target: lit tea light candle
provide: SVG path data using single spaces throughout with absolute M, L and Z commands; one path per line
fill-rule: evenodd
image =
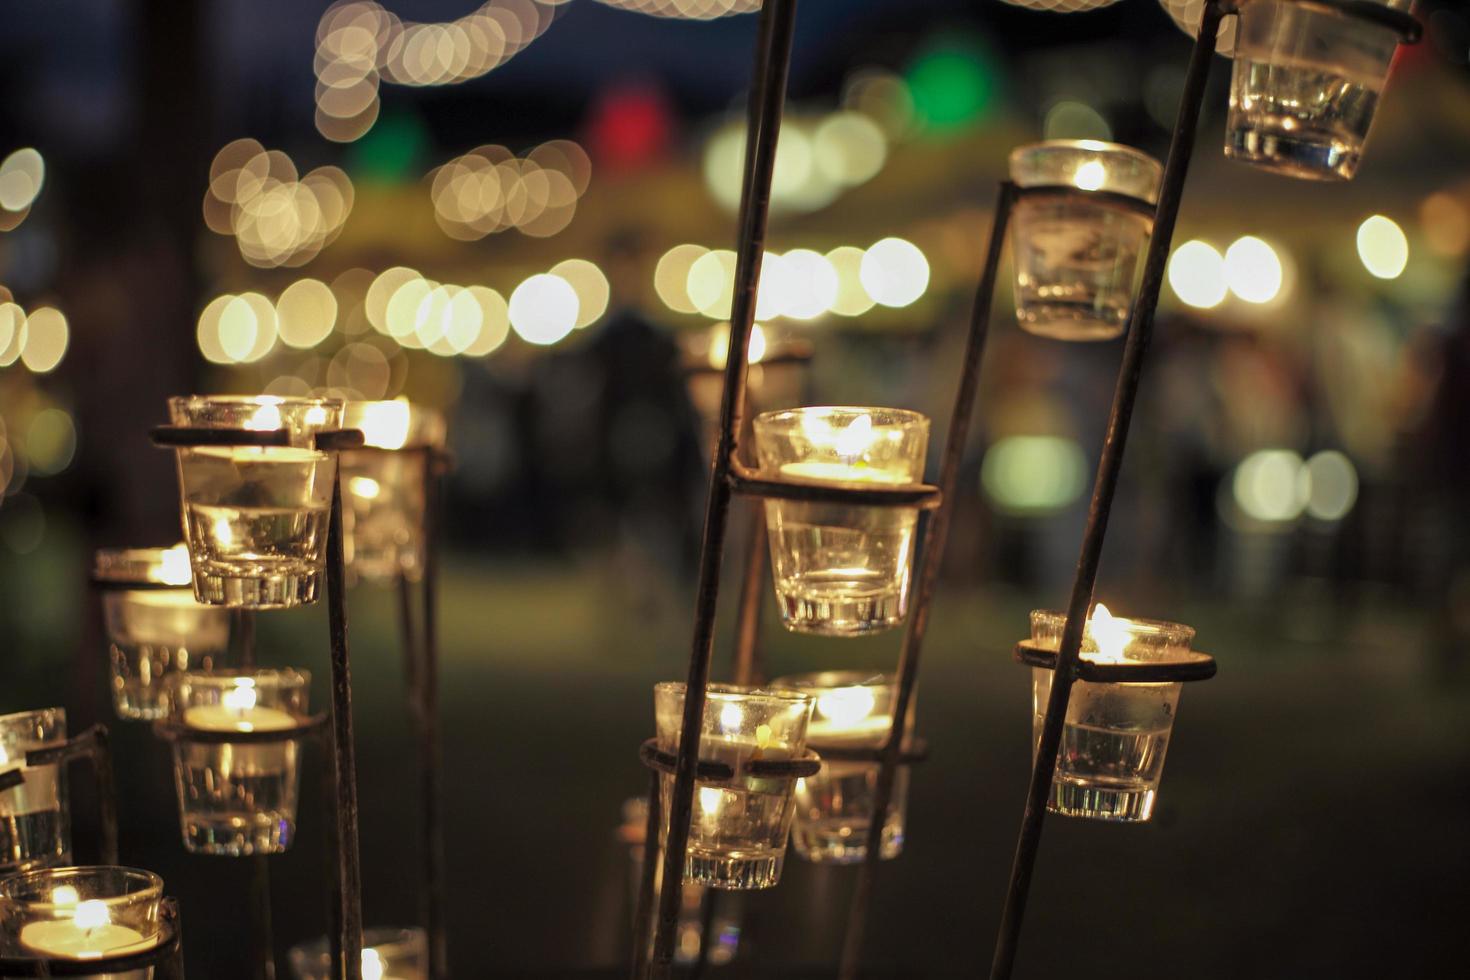
M 364 432 L 365 449 L 342 452 L 344 555 L 350 582 L 359 578 L 387 583 L 402 575 L 415 580 L 421 575 L 426 557 L 425 526 L 427 503 L 425 495 L 425 456 L 410 450 L 443 448 L 447 428 L 442 414 L 400 398 L 392 401 L 357 401 L 346 404 L 344 426 Z
M 35 871 L 0 880 L 0 941 L 6 954 L 48 959 L 90 962 L 135 955 L 154 949 L 160 941 L 158 925 L 163 881 L 154 873 L 128 868 L 101 866 Z M 123 972 L 86 973 L 87 980 L 148 980 L 154 974 L 151 966 Z
M 70 886 L 61 886 L 53 893 L 53 904 L 74 906 L 71 918 L 32 922 L 23 926 L 19 934 L 20 944 L 28 950 L 42 956 L 84 960 L 142 952 L 156 945 L 157 937 L 146 937 L 138 930 L 113 922 L 106 902 L 99 900 L 78 901 L 76 890 Z
M 420 928 L 402 929 L 375 927 L 364 930 L 361 958 L 362 980 L 426 980 L 428 973 L 428 951 L 427 934 Z M 293 976 L 298 980 L 335 980 L 329 942 L 324 936 L 292 947 L 289 956 Z
M 891 707 L 878 711 L 878 699 L 873 688 L 865 684 L 837 688 L 818 694 L 813 719 L 808 729 L 809 743 L 820 751 L 821 746 L 874 746 L 883 744 L 892 726 Z
M 253 678 L 239 678 L 233 688 L 224 692 L 219 704 L 190 706 L 184 712 L 184 723 L 189 727 L 207 731 L 266 732 L 294 728 L 298 721 L 289 713 L 275 708 L 257 706 L 258 698 Z

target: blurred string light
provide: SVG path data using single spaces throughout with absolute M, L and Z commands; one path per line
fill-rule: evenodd
M 1223 272 L 1229 290 L 1242 300 L 1254 304 L 1268 304 L 1282 293 L 1284 274 L 1282 263 L 1275 249 L 1262 239 L 1252 236 L 1243 236 L 1230 245 L 1223 256 Z
M 844 82 L 842 106 L 859 113 L 875 122 L 889 139 L 896 142 L 912 134 L 917 119 L 913 96 L 906 81 L 899 75 L 885 68 L 872 66 L 855 70 Z
M 243 259 L 256 267 L 297 267 L 311 260 L 338 235 L 353 206 L 354 188 L 346 173 L 333 166 L 320 167 L 298 179 L 297 167 L 283 151 L 266 149 L 254 139 L 238 139 L 226 145 L 216 155 L 211 166 L 209 187 L 204 198 L 203 212 L 206 225 L 217 234 L 234 236 Z
M 1179 28 L 1192 38 L 1197 37 L 1200 22 L 1206 0 L 1159 0 L 1160 4 Z M 1235 42 L 1237 17 L 1225 17 L 1217 31 L 1217 54 L 1228 57 L 1233 56 Z
M 1362 222 L 1357 231 L 1356 240 L 1359 257 L 1367 271 L 1375 277 L 1383 279 L 1394 279 L 1401 275 L 1407 266 L 1409 255 L 1408 241 L 1402 229 L 1391 219 L 1383 215 L 1373 215 Z
M 571 286 L 578 299 L 578 314 L 574 325 L 576 329 L 584 329 L 599 320 L 607 310 L 611 292 L 610 285 L 605 275 L 597 265 L 589 260 L 573 258 L 558 263 L 549 270 L 550 274 L 562 278 Z
M 711 20 L 723 17 L 754 12 L 760 9 L 761 0 L 598 0 L 604 4 L 614 8 L 636 12 L 656 17 L 695 20 Z
M 1082 12 L 1102 8 L 1118 1 L 1116 0 L 1002 0 L 1007 4 L 1045 12 L 1066 13 Z
M 1090 139 L 1109 142 L 1113 137 L 1112 128 L 1100 112 L 1088 104 L 1074 100 L 1062 100 L 1053 104 L 1046 112 L 1043 121 L 1043 135 L 1045 139 Z
M 763 258 L 755 315 L 761 321 L 781 317 L 797 320 L 813 320 L 829 312 L 846 317 L 862 316 L 878 304 L 900 308 L 915 302 L 927 289 L 930 272 L 927 258 L 914 244 L 899 238 L 886 238 L 865 250 L 854 246 L 839 246 L 824 254 L 810 249 L 795 249 L 783 254 L 767 252 Z M 674 246 L 661 256 L 654 270 L 654 288 L 663 303 L 673 312 L 702 315 L 717 320 L 729 319 L 732 300 L 736 257 L 732 251 L 687 243 Z
M 906 71 L 907 83 L 914 102 L 917 121 L 922 128 L 933 133 L 944 133 L 964 129 L 982 120 L 993 110 L 1002 71 L 987 46 L 974 36 L 939 35 L 915 56 Z
M 565 279 L 548 273 L 533 275 L 518 285 L 510 297 L 509 312 L 511 326 L 520 337 L 530 343 L 540 346 L 552 345 L 566 337 L 576 326 L 579 310 L 579 303 L 576 291 Z
M 449 85 L 480 77 L 513 58 L 551 25 L 554 7 L 565 0 L 494 0 L 453 21 L 420 23 L 405 21 L 372 0 L 348 0 L 331 5 L 319 21 L 314 66 L 316 77 L 316 125 L 325 138 L 348 143 L 363 136 L 377 120 L 380 110 L 379 86 L 384 82 L 419 87 Z
M 39 307 L 27 313 L 18 305 L 12 302 L 0 303 L 0 369 L 19 363 L 35 374 L 44 374 L 55 370 L 61 363 L 69 347 L 70 329 L 66 317 L 56 308 L 45 306 Z
M 11 231 L 25 219 L 42 188 L 45 177 L 45 163 L 40 153 L 32 147 L 17 149 L 0 162 L 0 231 Z
M 887 158 L 889 137 L 878 123 L 862 112 L 841 110 L 816 119 L 787 118 L 779 135 L 771 192 L 771 206 L 778 210 L 811 212 L 827 205 L 844 192 L 869 181 L 880 172 Z M 703 169 L 706 185 L 716 202 L 732 212 L 739 204 L 745 144 L 745 124 L 732 119 L 714 132 L 704 146 Z
M 1180 245 L 1171 256 L 1167 268 L 1167 276 L 1170 286 L 1178 298 L 1189 306 L 1205 309 L 1213 308 L 1223 302 L 1229 290 L 1226 278 L 1224 257 L 1214 247 L 1202 241 L 1192 240 Z
M 550 237 L 565 228 L 573 219 L 578 201 L 586 191 L 591 179 L 591 161 L 579 145 L 569 140 L 555 140 L 542 144 L 520 158 L 504 147 L 488 144 L 449 161 L 428 174 L 435 218 L 445 233 L 459 240 L 475 240 L 514 228 L 531 237 Z
M 998 439 L 984 455 L 981 471 L 981 486 L 987 497 L 998 511 L 1017 515 L 1035 516 L 1059 511 L 1077 502 L 1086 487 L 1086 461 L 1080 445 L 1070 438 L 1045 435 L 1017 435 Z
M 1272 448 L 1252 452 L 1237 466 L 1230 480 L 1231 498 L 1238 511 L 1254 521 L 1264 524 L 1282 524 L 1295 521 L 1304 514 L 1324 522 L 1338 522 L 1350 513 L 1357 499 L 1359 482 L 1355 467 L 1347 456 L 1336 450 L 1320 451 L 1305 461 L 1295 451 Z

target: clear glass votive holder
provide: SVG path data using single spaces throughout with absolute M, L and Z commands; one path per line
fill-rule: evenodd
M 344 427 L 362 430 L 366 448 L 341 453 L 343 497 L 344 554 L 348 575 L 376 582 L 390 582 L 402 575 L 416 581 L 421 576 L 425 559 L 425 465 L 433 463 L 423 453 L 406 451 L 412 449 L 441 449 L 445 439 L 445 423 L 441 414 L 403 400 L 348 402 L 344 414 Z
M 1354 177 L 1399 40 L 1396 30 L 1323 4 L 1253 0 L 1239 11 L 1224 155 L 1279 173 L 1307 179 L 1344 180 Z M 1393 0 L 1383 5 L 1404 10 L 1410 0 Z
M 876 633 L 901 623 L 907 610 L 918 508 L 847 505 L 772 499 L 765 502 L 775 589 L 784 626 L 793 631 L 838 636 Z M 754 419 L 754 435 L 762 477 L 837 484 L 911 484 L 921 482 L 929 431 L 929 419 L 916 412 L 889 408 L 809 407 L 763 413 Z
M 206 428 L 289 431 L 289 447 L 185 447 L 177 450 L 185 536 L 190 550 L 195 596 L 202 603 L 252 609 L 286 608 L 316 601 L 323 580 L 336 455 L 314 449 L 314 433 L 341 427 L 342 401 L 266 396 L 190 396 L 169 399 L 173 425 Z
M 1012 244 L 1016 278 L 1016 307 L 1019 326 L 1030 333 L 1056 339 L 1082 341 L 1111 339 L 1123 333 L 1133 301 L 1137 269 L 1151 232 L 1153 218 L 1121 204 L 1080 193 L 1019 197 L 1012 211 Z M 1021 188 L 1050 186 L 1070 188 L 1080 192 L 1113 192 L 1156 203 L 1163 167 L 1150 155 L 1123 145 L 1090 140 L 1053 140 L 1017 147 L 1009 157 L 1011 179 Z
M 861 862 L 865 857 L 880 764 L 875 762 L 824 760 L 819 774 L 796 781 L 796 816 L 791 837 L 797 855 L 813 863 L 846 864 Z M 819 755 L 830 749 L 882 749 L 892 727 L 896 684 L 894 676 L 861 671 L 825 671 L 778 678 L 771 682 L 772 688 L 797 690 L 815 697 L 814 714 L 808 728 L 807 745 Z M 881 858 L 893 859 L 902 851 L 909 779 L 908 766 L 898 766 L 883 829 Z
M 1144 822 L 1151 817 L 1182 686 L 1179 682 L 1143 683 L 1099 683 L 1078 680 L 1071 690 L 1048 808 L 1063 815 L 1119 822 Z M 1100 605 L 1084 634 L 1081 656 L 1092 661 L 1119 663 L 1167 660 L 1189 650 L 1195 631 L 1188 626 L 1160 621 L 1114 618 Z M 1067 616 L 1062 612 L 1035 611 L 1031 614 L 1032 642 L 1045 649 L 1058 651 Z M 1033 666 L 1033 741 L 1039 746 L 1054 670 Z
M 160 909 L 163 880 L 153 872 L 116 866 L 91 866 L 37 870 L 0 879 L 0 947 L 7 956 L 85 961 L 139 954 L 154 948 L 160 940 Z M 117 973 L 103 972 L 85 975 L 85 980 L 151 980 L 155 971 L 150 967 Z
M 197 602 L 191 587 L 192 577 L 187 546 L 180 544 L 172 548 L 100 549 L 95 555 L 94 578 L 104 586 L 101 592 L 110 659 L 110 676 L 114 708 L 119 717 L 128 720 L 154 720 L 167 715 L 166 679 L 183 670 L 212 670 L 229 647 L 229 611 Z
M 718 889 L 745 890 L 774 887 L 779 881 L 794 812 L 794 779 L 750 775 L 747 768 L 752 761 L 781 761 L 803 757 L 814 698 L 798 693 L 713 684 L 707 686 L 699 749 L 699 761 L 725 763 L 734 769 L 734 777 L 724 782 L 700 781 L 695 790 L 683 880 Z M 677 753 L 681 734 L 685 692 L 684 683 L 668 682 L 654 686 L 658 746 L 663 752 Z M 667 838 L 675 776 L 662 776 L 663 835 Z
M 361 963 L 362 980 L 427 980 L 429 965 L 428 939 L 425 930 L 418 928 L 371 927 L 364 930 Z M 288 958 L 294 980 L 336 980 L 332 968 L 331 948 L 327 936 L 292 946 Z
M 188 732 L 273 732 L 297 728 L 306 718 L 310 679 L 308 672 L 287 669 L 234 673 L 184 673 L 176 676 L 172 718 L 187 731 L 174 740 L 174 769 L 184 846 L 192 853 L 234 856 L 285 852 L 294 840 L 299 792 L 300 737 L 262 742 L 199 741 L 189 739 Z
M 0 773 L 21 769 L 25 782 L 0 792 L 0 873 L 23 871 L 66 863 L 71 857 L 70 820 L 65 766 L 55 763 L 29 767 L 24 762 L 27 751 L 66 740 L 66 716 L 63 708 L 49 708 L 0 716 Z
M 739 893 L 719 893 L 702 886 L 686 885 L 682 892 L 676 931 L 674 961 L 676 965 L 689 966 L 699 961 L 706 931 L 710 939 L 710 947 L 704 958 L 708 965 L 718 967 L 730 963 L 739 951 L 743 916 Z M 618 830 L 619 840 L 628 845 L 630 898 L 633 909 L 637 907 L 641 885 L 648 803 L 647 796 L 626 800 L 623 807 L 624 824 Z M 655 853 L 653 902 L 656 909 L 662 884 L 662 850 Z M 707 930 L 704 921 L 705 902 L 715 901 Z M 651 957 L 654 935 L 646 936 L 646 954 Z
M 756 324 L 750 340 L 747 373 L 747 414 L 794 405 L 801 401 L 807 363 L 811 347 L 802 341 L 770 332 Z M 703 331 L 691 331 L 681 336 L 682 364 L 690 401 L 699 419 L 701 449 L 706 460 L 713 455 L 718 439 L 721 405 L 724 387 L 724 370 L 728 353 L 729 325 L 721 323 Z

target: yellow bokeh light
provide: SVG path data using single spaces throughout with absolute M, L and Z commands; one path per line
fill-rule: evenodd
M 396 266 L 385 270 L 376 277 L 368 288 L 364 302 L 364 312 L 370 324 L 378 331 L 385 334 L 390 333 L 387 316 L 388 304 L 397 290 L 406 283 L 422 278 L 417 271 L 406 267 Z
M 887 139 L 880 127 L 869 116 L 853 111 L 842 111 L 830 115 L 818 125 L 813 135 L 813 147 L 816 166 L 829 180 L 848 186 L 860 184 L 872 178 L 881 170 L 887 155 Z
M 660 299 L 669 309 L 679 313 L 694 314 L 699 312 L 699 307 L 691 300 L 688 287 L 690 271 L 695 262 L 707 253 L 708 249 L 699 245 L 686 243 L 674 246 L 661 256 L 655 268 L 654 277 L 655 290 Z
M 363 432 L 365 445 L 392 450 L 402 448 L 407 441 L 410 432 L 411 410 L 409 403 L 404 398 L 391 401 L 380 401 L 358 404 L 358 428 Z
M 418 339 L 417 333 L 424 301 L 438 284 L 419 276 L 406 281 L 395 290 L 387 303 L 385 316 L 386 332 L 404 346 L 414 348 L 423 346 Z
M 48 373 L 59 365 L 67 350 L 69 339 L 69 328 L 66 318 L 60 311 L 50 307 L 41 307 L 28 314 L 26 318 L 24 343 L 21 352 L 21 358 L 26 367 L 36 373 Z
M 472 285 L 465 290 L 476 302 L 481 312 L 481 328 L 475 339 L 463 352 L 467 356 L 482 357 L 494 352 L 506 341 L 510 332 L 509 310 L 506 300 L 495 290 L 484 286 Z
M 1193 240 L 1180 245 L 1171 257 L 1167 267 L 1167 278 L 1175 294 L 1186 304 L 1198 308 L 1213 308 L 1225 300 L 1229 288 L 1226 279 L 1224 259 L 1214 247 L 1202 241 Z
M 268 298 L 257 292 L 246 292 L 237 297 L 248 304 L 254 314 L 256 329 L 254 343 L 243 359 L 247 363 L 252 363 L 265 357 L 274 347 L 278 339 L 277 315 L 274 307 Z
M 277 325 L 281 342 L 287 346 L 299 349 L 308 349 L 324 341 L 330 334 L 335 324 L 338 311 L 337 301 L 330 288 L 319 280 L 307 278 L 293 283 L 282 292 L 276 301 Z
M 1470 248 L 1470 210 L 1460 198 L 1452 194 L 1440 191 L 1430 194 L 1422 202 L 1420 208 L 1420 219 L 1426 243 L 1435 252 L 1446 257 L 1457 258 L 1463 256 Z
M 575 327 L 579 314 L 577 294 L 571 285 L 559 276 L 538 273 L 528 278 L 518 285 L 511 295 L 508 307 L 510 325 L 520 337 L 530 343 L 542 346 L 554 344 L 566 337 Z
M 1250 454 L 1237 467 L 1232 480 L 1232 494 L 1237 505 L 1243 513 L 1254 520 L 1271 523 L 1293 521 L 1302 514 L 1310 494 L 1310 479 L 1301 457 L 1289 449 L 1264 449 Z
M 1383 279 L 1394 279 L 1402 274 L 1407 265 L 1409 257 L 1408 241 L 1402 229 L 1391 219 L 1383 215 L 1372 215 L 1359 226 L 1356 237 L 1358 253 L 1363 265 L 1373 276 Z
M 44 160 L 36 149 L 27 147 L 12 152 L 0 164 L 0 207 L 12 212 L 21 212 L 30 207 L 40 192 L 44 182 L 45 170 Z
M 837 279 L 837 292 L 830 306 L 832 312 L 842 316 L 853 317 L 859 316 L 869 311 L 876 304 L 862 284 L 861 271 L 864 250 L 854 246 L 839 246 L 826 253 L 826 258 L 836 273 Z
M 215 298 L 201 311 L 198 321 L 196 333 L 197 344 L 202 355 L 208 361 L 215 364 L 227 364 L 234 363 L 236 359 L 225 350 L 221 338 L 221 325 L 224 311 L 236 297 L 230 294 L 224 294 Z
M 11 302 L 0 303 L 0 367 L 7 367 L 15 363 L 20 356 L 26 340 L 27 327 L 26 315 L 21 307 Z
M 782 258 L 788 284 L 787 295 L 783 298 L 780 314 L 794 319 L 809 320 L 824 315 L 837 301 L 840 287 L 838 271 L 825 255 L 807 249 L 798 249 L 787 252 Z
M 1228 288 L 1240 299 L 1253 304 L 1264 304 L 1276 299 L 1282 290 L 1284 275 L 1281 260 L 1270 244 L 1255 236 L 1244 236 L 1230 245 L 1223 258 L 1223 271 Z
M 596 322 L 606 312 L 610 298 L 610 284 L 600 268 L 591 261 L 573 258 L 562 261 L 551 268 L 550 273 L 566 280 L 576 292 L 579 304 L 579 311 L 576 325 L 577 329 L 585 328 Z
M 922 296 L 928 285 L 930 271 L 927 259 L 917 246 L 901 238 L 891 237 L 877 242 L 864 253 L 859 270 L 861 285 L 877 304 L 897 308 L 908 306 Z
M 258 330 L 255 312 L 251 304 L 241 296 L 232 296 L 220 312 L 217 333 L 220 348 L 229 362 L 243 362 L 255 346 Z
M 708 252 L 696 259 L 689 269 L 686 287 L 688 297 L 698 312 L 713 319 L 728 319 L 730 315 L 737 255 L 733 251 L 721 249 Z

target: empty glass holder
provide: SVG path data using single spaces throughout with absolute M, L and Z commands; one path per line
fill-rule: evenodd
M 1140 683 L 1103 683 L 1078 680 L 1071 689 L 1048 807 L 1051 811 L 1070 816 L 1120 822 L 1143 822 L 1152 814 L 1182 686 L 1180 682 Z M 1175 623 L 1114 618 L 1100 605 L 1086 628 L 1080 656 L 1098 663 L 1135 663 L 1167 660 L 1189 650 L 1195 630 Z M 1032 642 L 1043 649 L 1058 651 L 1066 618 L 1064 612 L 1036 611 L 1031 614 Z M 1033 741 L 1039 746 L 1054 670 L 1033 666 Z
M 66 863 L 71 857 L 70 819 L 65 766 L 58 763 L 33 766 L 25 765 L 26 752 L 66 740 L 66 716 L 63 708 L 50 708 L 0 716 L 0 773 L 21 769 L 25 780 L 19 785 L 0 791 L 0 873 L 20 871 Z
M 918 508 L 836 504 L 770 499 L 765 502 L 775 589 L 783 623 L 789 630 L 836 636 L 860 635 L 888 629 L 900 623 L 906 615 Z M 756 446 L 762 477 L 843 485 L 881 484 L 900 485 L 921 482 L 930 421 L 919 413 L 891 408 L 809 407 L 763 413 L 753 421 Z
M 844 761 L 824 758 L 819 774 L 798 780 L 795 791 L 797 808 L 791 841 L 799 856 L 814 863 L 845 864 L 861 862 L 865 858 L 880 765 L 877 761 Z M 815 698 L 814 714 L 808 728 L 807 745 L 819 755 L 834 749 L 882 749 L 890 734 L 897 688 L 895 676 L 861 671 L 827 671 L 776 678 L 771 687 L 801 691 Z M 883 829 L 881 858 L 892 859 L 902 852 L 910 768 L 902 765 L 898 767 Z
M 231 856 L 285 852 L 294 841 L 300 781 L 300 736 L 271 741 L 191 741 L 188 732 L 219 733 L 283 732 L 300 727 L 306 718 L 310 674 L 293 670 L 260 670 L 249 673 L 178 674 L 173 699 L 172 719 L 186 730 L 173 741 L 174 769 L 184 846 L 189 852 Z
M 167 714 L 166 679 L 183 670 L 212 670 L 228 648 L 230 614 L 224 609 L 201 604 L 193 597 L 188 549 L 182 544 L 173 548 L 101 549 L 95 555 L 94 578 L 100 585 L 106 631 L 109 643 L 110 677 L 114 708 L 120 718 L 131 720 L 155 720 Z
M 1152 228 L 1152 215 L 1087 192 L 1114 192 L 1152 204 L 1156 201 L 1163 168 L 1153 157 L 1127 146 L 1090 140 L 1052 140 L 1015 148 L 1009 158 L 1010 177 L 1019 188 L 1052 187 L 1066 189 L 1068 193 L 1023 195 L 1016 200 L 1012 213 L 1012 244 L 1016 277 L 1016 307 L 1019 326 L 1031 333 L 1057 339 L 1078 341 L 1110 339 L 1123 333 L 1135 293 L 1136 274 Z
M 345 409 L 345 426 L 364 432 L 364 449 L 343 451 L 340 459 L 343 494 L 344 557 L 349 575 L 371 581 L 391 582 L 401 575 L 415 581 L 421 576 L 425 560 L 426 465 L 433 465 L 426 452 L 443 448 L 446 428 L 441 414 L 403 400 L 349 402 Z
M 429 965 L 428 934 L 421 928 L 372 927 L 364 930 L 361 963 L 361 980 L 427 980 Z M 288 957 L 294 980 L 335 980 L 329 940 L 326 936 L 293 946 Z
M 1343 180 L 1354 177 L 1400 37 L 1396 29 L 1326 5 L 1274 0 L 1254 0 L 1239 10 L 1225 148 L 1226 156 L 1281 174 L 1310 179 Z M 1386 6 L 1406 11 L 1410 0 L 1380 0 Z
M 0 947 L 7 956 L 85 961 L 133 955 L 155 948 L 160 938 L 160 909 L 163 880 L 153 872 L 114 866 L 94 866 L 37 870 L 0 879 Z M 118 973 L 104 972 L 84 975 L 84 980 L 151 980 L 155 971 L 150 967 Z
M 189 396 L 170 399 L 170 417 L 175 426 L 254 430 L 287 430 L 291 445 L 282 447 L 204 446 L 182 447 L 176 450 L 185 536 L 189 547 L 196 599 L 206 604 L 258 609 L 285 608 L 316 601 L 324 574 L 328 523 L 337 463 L 334 454 L 314 449 L 314 433 L 341 427 L 343 403 L 331 400 L 264 396 Z
M 735 775 L 725 783 L 700 780 L 695 789 L 683 880 L 719 889 L 743 890 L 774 887 L 779 881 L 794 813 L 794 779 L 750 775 L 750 762 L 790 760 L 803 757 L 814 698 L 800 693 L 708 684 L 699 745 L 699 761 L 724 763 L 732 767 Z M 671 754 L 678 752 L 683 717 L 685 684 L 669 682 L 654 686 L 658 749 Z M 667 840 L 675 776 L 662 775 L 662 832 Z

